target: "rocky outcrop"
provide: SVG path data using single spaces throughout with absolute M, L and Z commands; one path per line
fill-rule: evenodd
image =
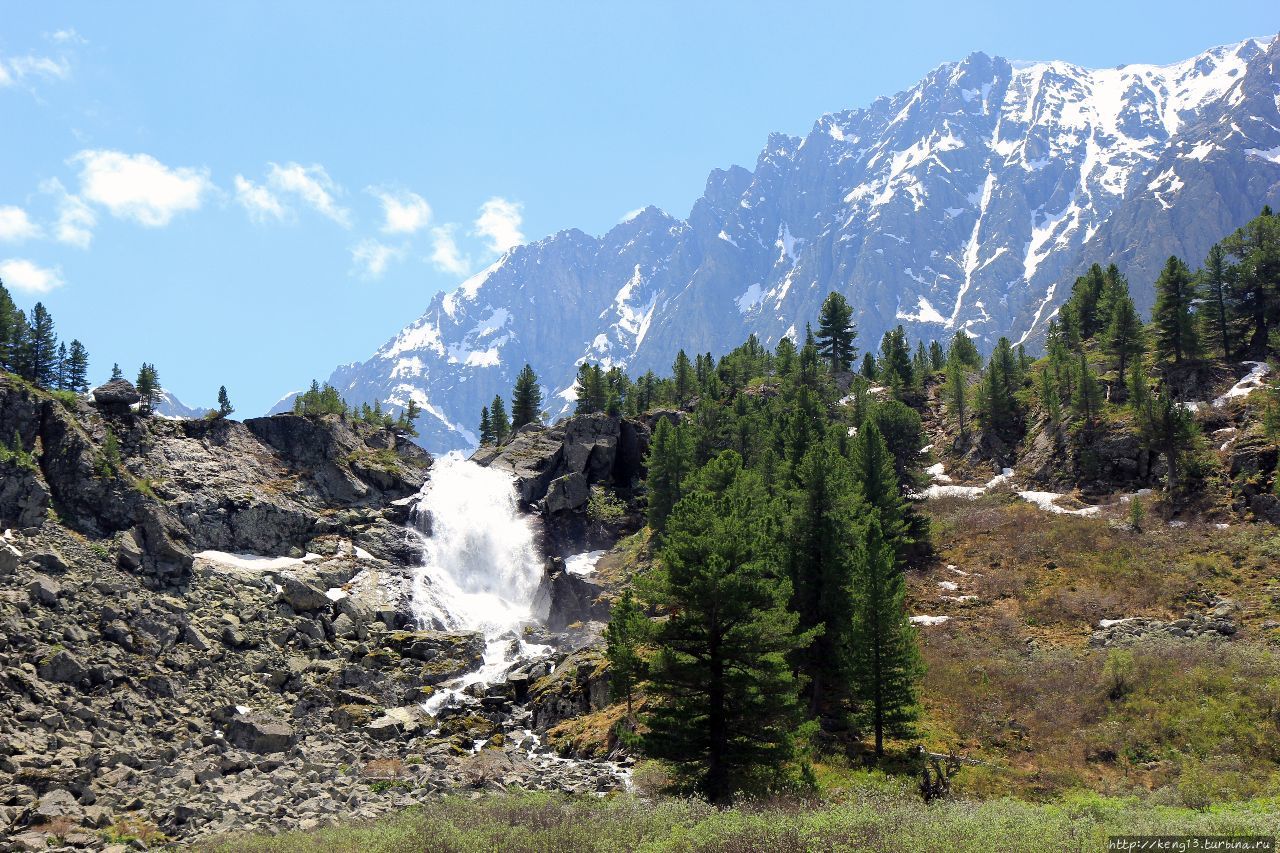
M 119 414 L 127 412 L 131 406 L 141 401 L 141 396 L 134 385 L 125 379 L 113 379 L 93 390 L 92 397 L 95 404 L 106 411 Z
M 587 647 L 571 654 L 549 674 L 535 682 L 530 688 L 530 704 L 533 711 L 533 726 L 536 731 L 544 732 L 562 721 L 607 707 L 609 699 L 609 686 L 606 661 L 600 647 Z
M 1237 620 L 1239 605 L 1230 598 L 1214 599 L 1204 611 L 1188 610 L 1180 619 L 1170 620 L 1136 617 L 1103 621 L 1090 637 L 1090 645 L 1097 647 L 1110 647 L 1130 644 L 1141 641 L 1160 640 L 1195 640 L 1210 641 L 1227 639 L 1236 635 L 1240 629 Z

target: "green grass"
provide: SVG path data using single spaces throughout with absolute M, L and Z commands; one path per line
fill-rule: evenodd
M 376 823 L 273 836 L 239 836 L 204 845 L 206 850 L 287 852 L 300 851 L 395 853 L 402 851 L 748 851 L 1004 851 L 1091 851 L 1104 849 L 1110 834 L 1195 834 L 1218 835 L 1275 834 L 1280 830 L 1280 802 L 1261 800 L 1203 811 L 1164 807 L 1144 802 L 1080 794 L 1042 805 L 1007 799 L 985 802 L 945 801 L 926 806 L 917 798 L 872 787 L 851 793 L 841 801 L 823 803 L 785 802 L 743 806 L 721 811 L 699 801 L 670 799 L 648 802 L 628 795 L 602 799 L 538 793 L 517 793 L 481 798 L 448 797 Z

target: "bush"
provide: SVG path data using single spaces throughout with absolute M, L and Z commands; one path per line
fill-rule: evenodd
M 603 524 L 610 524 L 620 522 L 626 515 L 626 504 L 610 491 L 598 485 L 592 487 L 587 506 L 587 515 L 592 521 Z

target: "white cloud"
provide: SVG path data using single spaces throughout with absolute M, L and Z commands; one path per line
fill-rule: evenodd
M 521 205 L 499 197 L 493 197 L 482 205 L 479 217 L 474 221 L 474 234 L 488 238 L 490 248 L 495 252 L 502 253 L 525 241 L 520 229 L 522 222 Z
M 0 206 L 0 241 L 19 242 L 40 236 L 41 230 L 36 224 L 31 221 L 24 209 L 14 206 Z
M 619 223 L 624 223 L 633 219 L 642 213 L 643 213 L 646 208 L 642 207 L 630 211 L 623 216 L 619 221 Z
M 251 220 L 258 222 L 263 222 L 271 219 L 282 220 L 287 216 L 288 212 L 277 196 L 269 189 L 237 174 L 234 179 L 236 199 L 247 211 Z
M 306 167 L 291 161 L 283 166 L 270 162 L 267 182 L 276 191 L 295 195 L 318 212 L 345 227 L 350 227 L 350 212 L 336 204 L 335 196 L 341 193 L 341 189 L 335 184 L 321 165 L 316 164 Z
M 58 219 L 54 237 L 60 242 L 86 250 L 91 243 L 93 234 L 92 230 L 96 225 L 97 218 L 92 208 L 79 197 L 68 193 L 61 181 L 54 177 L 41 183 L 40 190 L 57 198 Z
M 73 28 L 59 29 L 47 36 L 51 41 L 61 44 L 86 44 L 89 42 Z
M 381 278 L 392 261 L 398 260 L 404 256 L 405 252 L 404 248 L 390 246 L 373 239 L 364 239 L 352 248 L 351 252 L 354 265 L 362 278 L 371 279 Z
M 81 196 L 85 199 L 103 205 L 116 217 L 133 220 L 147 227 L 166 227 L 176 214 L 199 209 L 204 195 L 213 188 L 206 171 L 183 167 L 169 168 L 148 154 L 131 155 L 111 150 L 86 150 L 75 155 L 69 162 L 80 164 Z
M 22 57 L 0 58 L 0 86 L 13 85 L 28 78 L 37 77 L 49 79 L 67 79 L 72 71 L 66 60 L 34 55 L 27 55 Z
M 470 259 L 461 253 L 454 237 L 455 225 L 450 224 L 431 229 L 433 241 L 433 250 L 429 260 L 440 270 L 458 275 L 467 275 L 470 271 Z
M 367 191 L 378 198 L 382 205 L 385 220 L 381 231 L 390 234 L 411 234 L 423 229 L 428 225 L 432 215 L 431 206 L 420 196 L 410 191 L 391 191 L 370 187 Z
M 51 269 L 43 268 L 26 259 L 7 259 L 0 262 L 0 279 L 9 287 L 28 293 L 44 294 L 62 285 L 61 270 L 57 267 Z

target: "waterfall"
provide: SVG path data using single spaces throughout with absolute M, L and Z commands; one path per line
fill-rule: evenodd
M 423 707 L 434 714 L 467 685 L 494 680 L 518 659 L 547 652 L 547 648 L 524 643 L 520 635 L 523 626 L 536 620 L 534 602 L 543 571 L 532 527 L 518 507 L 513 478 L 508 472 L 476 465 L 455 452 L 437 460 L 419 496 L 414 515 L 421 523 L 429 521 L 431 534 L 423 539 L 423 560 L 414 577 L 413 612 L 419 626 L 482 632 L 487 642 L 484 666 L 451 688 L 438 690 Z

